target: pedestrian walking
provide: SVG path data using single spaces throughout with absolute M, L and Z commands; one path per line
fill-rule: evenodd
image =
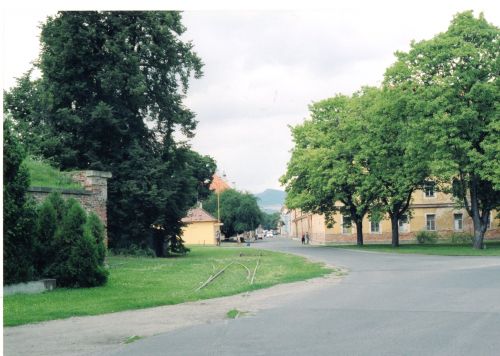
M 216 245 L 219 246 L 220 246 L 221 242 L 221 235 L 220 230 L 217 230 L 216 235 Z
M 305 240 L 306 244 L 309 244 L 310 239 L 309 236 L 308 232 L 306 232 L 305 236 Z
M 302 244 L 305 244 L 305 236 L 303 232 L 301 239 Z

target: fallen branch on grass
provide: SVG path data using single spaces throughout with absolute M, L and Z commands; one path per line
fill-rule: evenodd
M 253 284 L 253 282 L 255 278 L 256 272 L 260 262 L 260 257 L 262 256 L 259 256 L 259 257 L 256 264 L 250 284 Z
M 194 291 L 198 291 L 200 290 L 206 286 L 214 280 L 220 275 L 230 266 L 235 263 L 234 262 L 234 261 L 227 265 L 214 275 L 212 275 L 199 287 Z
M 244 267 L 247 271 L 247 279 L 250 279 L 251 272 L 249 268 L 243 264 L 241 263 L 237 263 L 240 265 Z

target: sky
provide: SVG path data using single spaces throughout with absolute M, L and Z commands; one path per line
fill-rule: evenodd
M 197 114 L 198 126 L 195 137 L 191 142 L 193 149 L 216 160 L 220 171 L 226 173 L 229 182 L 238 189 L 258 193 L 268 188 L 281 189 L 279 177 L 284 174 L 293 144 L 289 127 L 299 124 L 308 116 L 308 104 L 339 94 L 351 94 L 366 85 L 380 85 L 385 69 L 393 63 L 395 51 L 408 51 L 412 40 L 430 39 L 439 32 L 444 32 L 457 12 L 473 9 L 476 15 L 482 11 L 490 23 L 500 26 L 500 2 L 488 0 L 459 0 L 406 2 L 372 1 L 320 2 L 313 0 L 306 2 L 258 1 L 247 6 L 236 6 L 230 2 L 213 1 L 211 7 L 187 2 L 177 2 L 167 9 L 184 10 L 183 22 L 187 29 L 182 39 L 193 42 L 195 50 L 204 63 L 204 76 L 200 79 L 192 79 L 184 104 Z M 7 89 L 15 84 L 15 79 L 24 73 L 38 54 L 39 23 L 59 9 L 67 9 L 67 5 L 55 4 L 27 8 L 13 4 L 2 10 L 2 86 Z M 91 0 L 82 7 L 72 9 L 100 9 L 103 5 Z M 163 5 L 148 7 L 142 3 L 141 9 L 165 9 L 165 2 L 159 2 Z M 133 5 L 123 7 L 118 9 L 135 9 Z

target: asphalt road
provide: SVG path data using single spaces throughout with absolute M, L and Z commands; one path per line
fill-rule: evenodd
M 312 259 L 349 268 L 349 274 L 340 284 L 323 288 L 319 291 L 307 293 L 273 309 L 261 311 L 255 315 L 192 327 L 154 336 L 123 346 L 113 355 L 476 355 L 500 355 L 500 257 L 456 257 L 388 254 L 352 251 L 325 247 L 301 246 L 300 242 L 280 239 L 257 242 L 254 247 L 265 248 L 304 255 Z

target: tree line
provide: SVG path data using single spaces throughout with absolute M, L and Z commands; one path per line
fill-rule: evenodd
M 228 189 L 220 193 L 218 198 L 216 193 L 212 193 L 203 203 L 203 208 L 216 217 L 220 214 L 220 219 L 223 224 L 220 231 L 227 237 L 231 237 L 237 234 L 254 230 L 260 225 L 265 229 L 276 229 L 280 221 L 280 217 L 279 213 L 267 213 L 261 210 L 258 205 L 257 198 L 249 192 L 243 192 L 233 189 Z
M 197 122 L 194 113 L 182 104 L 191 79 L 201 77 L 203 64 L 193 49 L 193 43 L 182 40 L 181 36 L 186 30 L 181 21 L 181 13 L 172 11 L 128 12 L 91 11 L 75 12 L 62 11 L 49 18 L 41 26 L 41 53 L 35 65 L 42 75 L 39 79 L 32 79 L 31 71 L 19 79 L 16 86 L 4 94 L 4 113 L 11 115 L 15 132 L 28 154 L 45 158 L 63 170 L 85 169 L 110 171 L 114 177 L 108 181 L 108 226 L 109 248 L 125 248 L 132 245 L 143 247 L 155 246 L 158 256 L 186 252 L 181 237 L 182 219 L 191 206 L 208 195 L 210 182 L 216 167 L 215 161 L 192 150 L 186 140 L 194 136 Z
M 481 248 L 492 210 L 500 208 L 500 126 L 499 103 L 500 93 L 499 28 L 487 22 L 482 13 L 477 19 L 470 10 L 456 15 L 446 31 L 429 40 L 412 43 L 409 52 L 396 52 L 396 62 L 386 70 L 381 87 L 365 87 L 351 95 L 339 95 L 314 103 L 310 107 L 310 118 L 303 123 L 292 128 L 294 146 L 287 170 L 281 179 L 287 190 L 286 206 L 325 215 L 327 222 L 333 223 L 333 215 L 338 212 L 349 217 L 356 228 L 358 246 L 363 244 L 362 222 L 365 215 L 375 222 L 387 216 L 391 219 L 392 246 L 399 246 L 398 221 L 409 212 L 413 192 L 424 187 L 432 179 L 439 189 L 452 194 L 458 204 L 466 209 L 473 221 L 474 233 L 473 248 Z

